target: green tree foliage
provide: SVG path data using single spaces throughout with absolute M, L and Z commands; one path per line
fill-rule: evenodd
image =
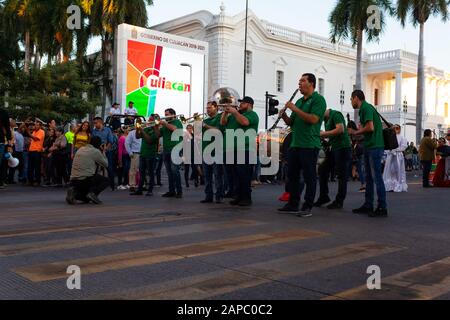
M 8 112 L 15 117 L 19 119 L 23 119 L 29 116 L 36 116 L 46 121 L 53 119 L 60 121 L 64 121 L 83 118 L 89 113 L 94 112 L 96 106 L 100 104 L 100 99 L 90 94 L 95 88 L 87 79 L 85 80 L 80 77 L 80 71 L 77 62 L 69 62 L 46 67 L 42 69 L 31 69 L 29 74 L 20 71 L 16 72 L 10 83 L 9 90 L 9 98 L 5 98 L 9 105 Z

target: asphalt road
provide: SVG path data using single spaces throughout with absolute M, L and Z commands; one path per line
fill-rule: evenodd
M 344 210 L 315 209 L 311 219 L 278 214 L 276 210 L 281 205 L 277 200 L 284 186 L 262 185 L 254 190 L 254 206 L 250 208 L 237 208 L 224 204 L 201 205 L 202 189 L 186 190 L 183 200 L 169 200 L 159 197 L 166 189 L 157 189 L 153 198 L 132 198 L 125 191 L 107 192 L 100 196 L 105 203 L 100 206 L 88 205 L 68 206 L 64 200 L 64 190 L 12 186 L 0 191 L 0 299 L 293 299 L 450 299 L 450 189 L 422 189 L 417 178 L 411 177 L 409 193 L 388 194 L 389 218 L 372 218 L 352 214 L 351 209 L 362 205 L 363 195 L 357 192 L 359 184 L 350 182 L 348 199 Z M 67 267 L 74 265 L 81 269 L 81 290 L 70 290 L 67 286 L 68 278 Z M 368 266 L 375 266 L 380 270 L 381 290 L 367 290 Z M 337 184 L 331 184 L 334 191 Z

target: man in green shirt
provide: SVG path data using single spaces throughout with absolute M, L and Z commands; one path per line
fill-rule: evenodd
M 224 195 L 223 175 L 224 173 L 223 166 L 222 162 L 218 163 L 208 163 L 204 159 L 203 164 L 203 170 L 205 181 L 205 190 L 206 198 L 200 203 L 212 203 L 214 199 L 214 194 L 213 185 L 215 184 L 216 189 L 216 193 L 215 197 L 216 203 L 222 203 Z M 222 128 L 220 124 L 221 116 L 218 111 L 218 104 L 214 101 L 207 104 L 207 110 L 208 118 L 204 120 L 203 125 L 203 153 L 205 150 L 213 141 L 205 141 L 205 133 L 211 130 L 218 130 L 222 136 L 221 130 Z M 214 177 L 214 184 L 213 181 L 213 175 Z M 219 155 L 222 155 L 221 151 Z M 215 154 L 211 155 L 214 156 Z
M 383 129 L 381 119 L 375 107 L 366 102 L 364 92 L 360 90 L 357 90 L 352 93 L 351 101 L 354 109 L 359 109 L 359 115 L 361 124 L 361 128 L 357 130 L 348 129 L 350 135 L 364 135 L 364 158 L 366 177 L 366 183 L 365 204 L 360 208 L 354 209 L 352 213 L 359 214 L 369 214 L 370 217 L 387 217 L 386 190 L 382 175 L 382 159 L 384 152 L 384 146 Z M 374 211 L 374 182 L 376 186 L 378 198 L 378 207 Z
M 136 130 L 136 139 L 142 139 L 139 160 L 139 167 L 140 177 L 138 190 L 130 195 L 139 196 L 143 195 L 144 184 L 146 180 L 149 182 L 149 188 L 146 195 L 147 197 L 153 196 L 155 166 L 159 143 L 159 138 L 156 134 L 155 129 L 152 127 L 142 128 L 142 126 L 138 126 Z M 157 119 L 157 115 L 154 114 L 149 118 L 149 122 L 153 122 Z
M 299 82 L 299 88 L 303 96 L 296 104 L 289 102 L 286 104 L 285 109 L 280 111 L 280 115 L 283 119 L 292 129 L 292 142 L 288 157 L 288 177 L 289 175 L 288 189 L 290 193 L 290 200 L 287 205 L 278 210 L 283 213 L 294 213 L 301 217 L 312 217 L 311 211 L 313 207 L 316 193 L 317 179 L 316 165 L 318 158 L 318 154 L 321 147 L 320 131 L 326 109 L 326 101 L 316 90 L 316 77 L 312 74 L 307 73 L 302 76 Z M 300 212 L 299 210 L 300 196 L 299 184 L 301 172 L 303 174 L 306 187 L 305 202 Z M 289 118 L 286 113 L 287 108 L 293 112 Z
M 183 197 L 183 192 L 181 184 L 180 165 L 175 164 L 172 159 L 172 151 L 183 139 L 182 134 L 177 141 L 172 141 L 172 135 L 177 130 L 183 130 L 183 126 L 180 120 L 177 119 L 175 109 L 167 109 L 165 112 L 166 121 L 161 121 L 160 125 L 155 127 L 155 131 L 158 138 L 163 137 L 163 159 L 168 176 L 169 184 L 169 192 L 168 192 L 162 196 L 166 198 L 177 198 L 179 199 Z
M 238 101 L 240 102 L 239 110 L 231 106 L 227 107 L 221 118 L 221 125 L 225 127 L 226 131 L 225 136 L 227 137 L 224 142 L 226 145 L 226 151 L 232 153 L 233 162 L 229 164 L 228 157 L 226 167 L 229 189 L 233 191 L 234 200 L 230 202 L 231 205 L 246 206 L 251 206 L 252 202 L 251 193 L 252 193 L 251 180 L 253 173 L 254 164 L 256 163 L 256 140 L 258 132 L 259 120 L 257 113 L 253 111 L 254 101 L 250 96 Z M 244 134 L 244 139 L 237 136 L 238 130 L 242 130 Z M 245 160 L 243 164 L 237 160 Z M 235 139 L 228 139 L 233 136 Z
M 327 206 L 328 209 L 342 209 L 344 201 L 346 197 L 350 163 L 352 159 L 352 155 L 351 142 L 348 133 L 345 120 L 343 115 L 341 112 L 329 109 L 325 113 L 324 117 L 325 123 L 325 131 L 321 132 L 321 138 L 325 139 L 328 138 L 331 146 L 331 152 L 327 154 L 325 161 L 319 168 L 318 174 L 319 172 L 320 195 L 318 200 L 314 205 L 318 207 L 330 202 L 328 183 L 332 169 L 335 168 L 335 171 L 338 177 L 338 193 L 334 202 Z

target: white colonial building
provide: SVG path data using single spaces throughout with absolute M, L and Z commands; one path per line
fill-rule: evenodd
M 259 113 L 261 120 L 260 127 L 265 128 L 265 95 L 266 91 L 277 96 L 281 103 L 287 101 L 298 86 L 299 75 L 310 71 L 318 77 L 318 89 L 325 97 L 329 107 L 354 115 L 349 99 L 355 82 L 356 49 L 346 43 L 332 44 L 327 38 L 281 26 L 259 19 L 250 11 L 248 23 L 248 36 L 247 53 L 245 61 L 247 65 L 246 95 L 252 96 L 256 103 L 255 110 Z M 200 11 L 151 27 L 156 30 L 201 40 L 208 42 L 210 47 L 209 64 L 209 85 L 208 90 L 210 97 L 216 89 L 223 87 L 231 87 L 243 94 L 244 64 L 245 12 L 232 16 L 227 16 L 223 5 L 220 14 L 215 15 L 207 11 Z M 400 50 L 371 54 L 364 53 L 363 70 L 363 84 L 367 97 L 389 121 L 402 125 L 409 141 L 415 141 L 417 55 Z M 450 74 L 432 67 L 426 67 L 426 109 L 424 113 L 424 127 L 444 132 L 450 126 L 449 104 L 450 100 Z M 276 117 L 270 117 L 269 128 Z

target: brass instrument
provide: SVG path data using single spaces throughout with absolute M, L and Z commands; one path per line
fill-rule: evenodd
M 189 118 L 185 118 L 184 116 L 180 116 L 180 121 L 184 124 L 188 124 L 196 122 L 202 122 L 207 115 L 206 113 L 202 114 L 193 114 L 195 115 Z
M 136 123 L 136 125 L 128 126 L 128 128 L 132 130 L 136 129 L 140 129 L 151 128 L 158 126 L 164 121 L 172 121 L 178 119 L 179 119 L 182 123 L 184 118 L 185 119 L 184 115 L 176 115 L 178 116 L 173 116 L 157 119 L 153 121 L 148 122 L 143 124 L 139 123 Z

